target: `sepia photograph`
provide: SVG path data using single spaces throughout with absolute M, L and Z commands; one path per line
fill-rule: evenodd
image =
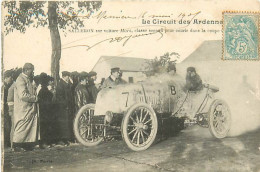
M 1 4 L 1 130 L 1 168 L 2 172 L 21 171 L 82 171 L 97 172 L 101 171 L 144 172 L 170 171 L 177 172 L 260 172 L 260 0 L 254 0 L 178 0 L 174 1 L 164 0 L 127 0 L 93 1 L 80 0 L 72 1 L 55 0 L 49 1 L 36 1 L 3 0 Z

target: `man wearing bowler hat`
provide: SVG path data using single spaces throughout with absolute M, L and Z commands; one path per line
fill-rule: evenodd
M 117 81 L 120 75 L 120 68 L 118 67 L 113 67 L 115 68 L 111 68 L 111 75 L 106 79 L 101 87 L 102 88 L 106 88 L 113 87 L 119 84 L 118 83 Z

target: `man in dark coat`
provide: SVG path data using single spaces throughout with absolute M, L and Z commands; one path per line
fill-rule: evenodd
M 87 84 L 87 79 L 88 75 L 85 73 L 81 73 L 79 78 L 79 82 L 76 88 L 75 89 L 75 100 L 76 112 L 83 106 L 90 103 L 90 95 L 88 91 L 86 86 Z
M 186 87 L 185 85 L 186 90 L 193 91 L 199 91 L 203 89 L 203 86 L 202 81 L 200 77 L 196 72 L 195 68 L 193 67 L 189 67 L 187 68 L 186 83 Z
M 60 140 L 58 144 L 67 146 L 68 144 L 69 146 L 69 141 L 72 137 L 72 133 L 73 113 L 73 108 L 74 104 L 73 103 L 72 88 L 72 84 L 70 81 L 70 73 L 66 71 L 62 71 L 62 77 L 57 85 L 56 94 L 56 98 L 58 106 L 57 123 L 57 129 L 59 140 Z
M 78 85 L 79 81 L 80 74 L 76 71 L 72 71 L 74 72 L 71 72 L 71 78 L 73 82 L 72 85 L 72 89 L 74 92 L 77 85 Z
M 11 119 L 8 112 L 9 110 L 7 100 L 8 94 L 8 90 L 12 84 L 13 82 L 13 72 L 10 70 L 6 70 L 4 74 L 4 81 L 2 89 L 2 99 L 3 97 L 2 104 L 3 102 L 2 109 L 3 110 L 2 114 L 4 117 L 2 116 L 2 119 L 4 119 L 4 147 L 10 146 L 10 141 L 11 123 Z
M 89 92 L 90 92 L 91 99 L 91 103 L 95 103 L 96 101 L 97 95 L 99 91 L 99 90 L 95 84 L 95 82 L 97 78 L 97 73 L 93 71 L 92 70 L 89 74 L 88 85 L 87 87 Z

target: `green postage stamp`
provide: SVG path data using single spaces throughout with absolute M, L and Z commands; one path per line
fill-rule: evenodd
M 230 11 L 232 12 L 223 12 L 223 60 L 259 60 L 259 13 L 243 12 L 234 12 Z

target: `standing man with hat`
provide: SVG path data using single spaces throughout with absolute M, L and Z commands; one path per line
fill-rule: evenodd
M 69 141 L 72 137 L 72 133 L 73 113 L 73 106 L 74 106 L 72 90 L 72 84 L 70 81 L 70 73 L 66 71 L 62 71 L 62 77 L 58 83 L 57 85 L 56 94 L 56 98 L 58 107 L 57 122 L 57 133 L 59 142 L 57 143 L 60 145 L 67 146 L 69 145 Z
M 97 95 L 99 90 L 95 84 L 95 82 L 97 78 L 97 73 L 93 71 L 92 71 L 90 72 L 89 73 L 88 88 L 89 91 L 91 96 L 91 102 L 94 103 L 96 102 Z
M 38 100 L 35 87 L 33 84 L 32 79 L 34 75 L 34 66 L 30 63 L 26 63 L 23 68 L 23 73 L 20 74 L 16 81 L 14 92 L 14 115 L 13 113 L 14 126 L 13 137 L 14 147 L 26 149 L 31 150 L 33 147 L 35 142 L 39 141 L 39 126 L 38 121 L 39 117 L 37 105 L 36 103 Z
M 2 85 L 2 119 L 4 119 L 4 147 L 6 147 L 10 145 L 10 137 L 11 125 L 11 121 L 9 111 L 8 100 L 7 102 L 8 96 L 8 90 L 12 84 L 13 82 L 13 72 L 12 70 L 8 70 L 4 72 L 4 83 Z
M 104 81 L 102 86 L 100 87 L 104 88 L 111 87 L 118 85 L 118 82 L 117 81 L 120 75 L 120 68 L 118 67 L 114 67 L 116 68 L 111 68 L 111 75 Z

